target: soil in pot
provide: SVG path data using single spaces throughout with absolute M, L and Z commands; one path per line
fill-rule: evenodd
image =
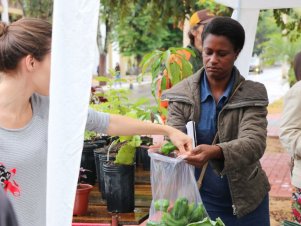
M 135 207 L 134 204 L 134 189 L 135 165 L 117 165 L 111 162 L 108 162 L 103 165 L 104 176 L 105 186 L 107 205 L 107 209 L 109 212 L 126 213 L 133 212 Z
M 106 144 L 107 146 L 107 142 L 105 140 L 101 139 L 98 139 L 93 141 L 90 143 L 97 145 L 97 149 L 99 148 L 103 148 Z
M 145 146 L 149 146 L 153 144 L 153 138 L 151 137 L 145 136 L 141 136 L 141 145 Z
M 88 184 L 79 184 L 76 191 L 76 195 L 74 204 L 73 215 L 84 215 L 87 213 L 89 198 L 89 194 L 93 187 L 92 185 Z

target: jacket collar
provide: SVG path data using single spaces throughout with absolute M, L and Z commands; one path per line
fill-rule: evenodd
M 170 89 L 163 92 L 161 99 L 164 100 L 174 100 L 175 98 L 180 97 L 183 102 L 192 103 L 196 103 L 200 101 L 200 92 L 199 85 L 201 81 L 200 81 L 205 71 L 204 67 L 203 67 L 194 74 L 177 84 Z M 232 88 L 231 92 L 232 94 L 235 89 L 241 82 L 245 80 L 245 78 L 239 73 L 238 69 L 234 66 L 233 70 L 234 80 L 234 84 Z

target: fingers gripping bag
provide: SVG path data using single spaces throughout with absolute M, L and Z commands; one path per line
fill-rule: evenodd
M 203 205 L 197 185 L 194 175 L 194 166 L 187 164 L 185 160 L 167 156 L 153 152 L 153 150 L 149 150 L 149 155 L 151 159 L 151 177 L 152 199 L 147 226 L 184 226 L 196 222 L 200 222 L 205 219 L 209 219 L 206 211 Z

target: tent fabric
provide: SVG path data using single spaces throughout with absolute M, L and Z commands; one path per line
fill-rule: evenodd
M 65 226 L 70 226 L 72 222 L 73 208 L 80 163 L 82 147 L 83 147 L 84 132 L 88 110 L 91 81 L 93 71 L 95 55 L 97 29 L 99 9 L 99 0 L 79 0 L 65 1 L 55 0 L 54 3 L 51 67 L 50 100 L 48 137 L 47 176 L 46 226 L 52 226 L 56 225 Z

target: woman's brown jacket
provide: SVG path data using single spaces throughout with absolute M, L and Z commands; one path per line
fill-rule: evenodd
M 238 217 L 242 217 L 257 208 L 270 189 L 268 179 L 262 168 L 259 160 L 263 155 L 266 147 L 267 125 L 267 111 L 268 99 L 266 90 L 263 84 L 244 79 L 236 68 L 234 68 L 235 79 L 231 97 L 220 112 L 217 119 L 218 139 L 217 145 L 221 147 L 224 155 L 224 160 L 210 160 L 214 169 L 220 176 L 227 175 L 229 185 L 233 204 L 233 211 Z M 200 78 L 205 69 L 201 69 L 193 75 L 182 81 L 169 90 L 163 93 L 162 99 L 169 101 L 167 124 L 186 132 L 186 122 L 193 120 L 198 124 L 201 110 L 200 101 Z

